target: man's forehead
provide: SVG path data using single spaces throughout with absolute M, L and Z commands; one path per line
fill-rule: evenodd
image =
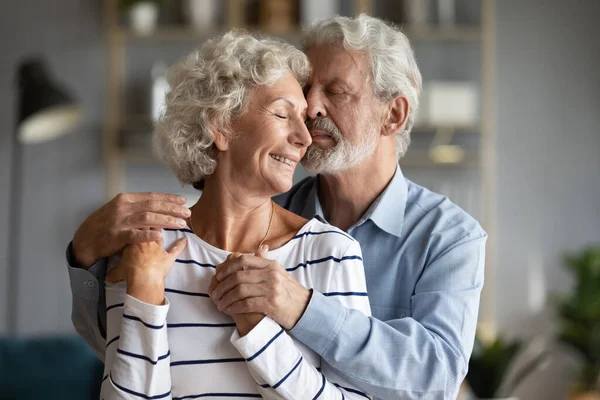
M 339 44 L 324 44 L 307 49 L 307 54 L 312 66 L 311 80 L 315 79 L 322 80 L 347 80 L 357 73 L 361 75 L 368 75 L 367 55 L 362 52 L 353 52 L 346 50 Z

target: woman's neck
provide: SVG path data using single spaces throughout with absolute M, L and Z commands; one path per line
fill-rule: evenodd
M 230 191 L 224 183 L 213 177 L 208 177 L 202 196 L 193 207 L 189 225 L 197 236 L 213 246 L 227 251 L 245 253 L 255 253 L 268 230 L 272 231 L 276 218 L 270 196 L 250 196 L 243 193 Z

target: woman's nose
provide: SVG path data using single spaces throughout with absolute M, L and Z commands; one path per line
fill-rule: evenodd
M 293 137 L 294 144 L 299 147 L 308 147 L 312 142 L 312 138 L 308 130 L 306 125 L 302 119 L 298 119 L 297 127 L 295 127 L 294 131 L 295 133 Z

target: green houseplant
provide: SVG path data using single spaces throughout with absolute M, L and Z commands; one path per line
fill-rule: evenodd
M 558 340 L 566 345 L 577 353 L 582 361 L 582 366 L 574 388 L 574 397 L 578 394 L 587 393 L 588 399 L 595 394 L 596 398 L 600 398 L 600 261 L 600 244 L 588 248 L 577 254 L 573 254 L 565 256 L 565 266 L 573 274 L 574 282 L 574 287 L 572 292 L 561 299 L 558 304 Z
M 478 399 L 492 399 L 509 398 L 517 387 L 531 374 L 544 365 L 548 358 L 546 346 L 536 339 L 528 342 L 518 341 L 507 341 L 500 337 L 486 343 L 476 338 L 473 353 L 469 362 L 469 369 L 466 377 L 466 381 L 472 394 Z M 519 368 L 515 368 L 517 359 L 521 361 Z

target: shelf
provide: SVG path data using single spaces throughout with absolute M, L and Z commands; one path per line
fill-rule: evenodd
M 440 130 L 448 130 L 454 133 L 480 134 L 482 128 L 479 124 L 465 125 L 438 125 L 421 124 L 413 126 L 413 127 L 411 132 L 419 134 L 424 133 L 434 133 Z
M 111 32 L 122 40 L 131 41 L 152 41 L 157 42 L 180 41 L 193 41 L 204 40 L 216 34 L 227 32 L 230 28 L 224 27 L 217 27 L 211 30 L 199 31 L 184 25 L 161 25 L 154 32 L 148 35 L 140 35 L 134 32 L 129 27 L 123 27 L 113 28 Z M 416 26 L 405 25 L 402 29 L 405 34 L 412 40 L 421 41 L 476 41 L 481 39 L 481 29 L 476 26 L 468 26 L 440 27 L 432 25 Z M 284 31 L 272 31 L 266 30 L 258 26 L 246 26 L 241 28 L 251 31 L 257 31 L 269 35 L 284 37 L 297 37 L 301 35 L 303 29 L 299 26 L 295 26 L 288 30 Z
M 465 26 L 443 27 L 431 25 L 418 26 L 402 25 L 402 30 L 411 40 L 426 41 L 477 41 L 482 39 L 482 30 L 477 26 Z
M 427 151 L 423 150 L 413 150 L 409 149 L 405 156 L 401 159 L 399 163 L 401 167 L 406 168 L 460 168 L 477 167 L 479 164 L 480 155 L 476 152 L 472 151 L 465 154 L 464 160 L 458 163 L 437 163 L 430 159 Z
M 124 41 L 144 41 L 157 42 L 186 41 L 200 41 L 205 40 L 217 34 L 226 32 L 230 29 L 225 27 L 202 31 L 198 31 L 183 25 L 172 25 L 170 26 L 160 26 L 155 31 L 148 35 L 140 35 L 127 28 L 117 28 L 113 30 L 113 34 Z M 300 35 L 302 31 L 300 27 L 295 27 L 286 31 L 267 31 L 258 27 L 247 26 L 243 28 L 249 31 L 258 31 L 264 34 L 282 37 L 296 37 Z

